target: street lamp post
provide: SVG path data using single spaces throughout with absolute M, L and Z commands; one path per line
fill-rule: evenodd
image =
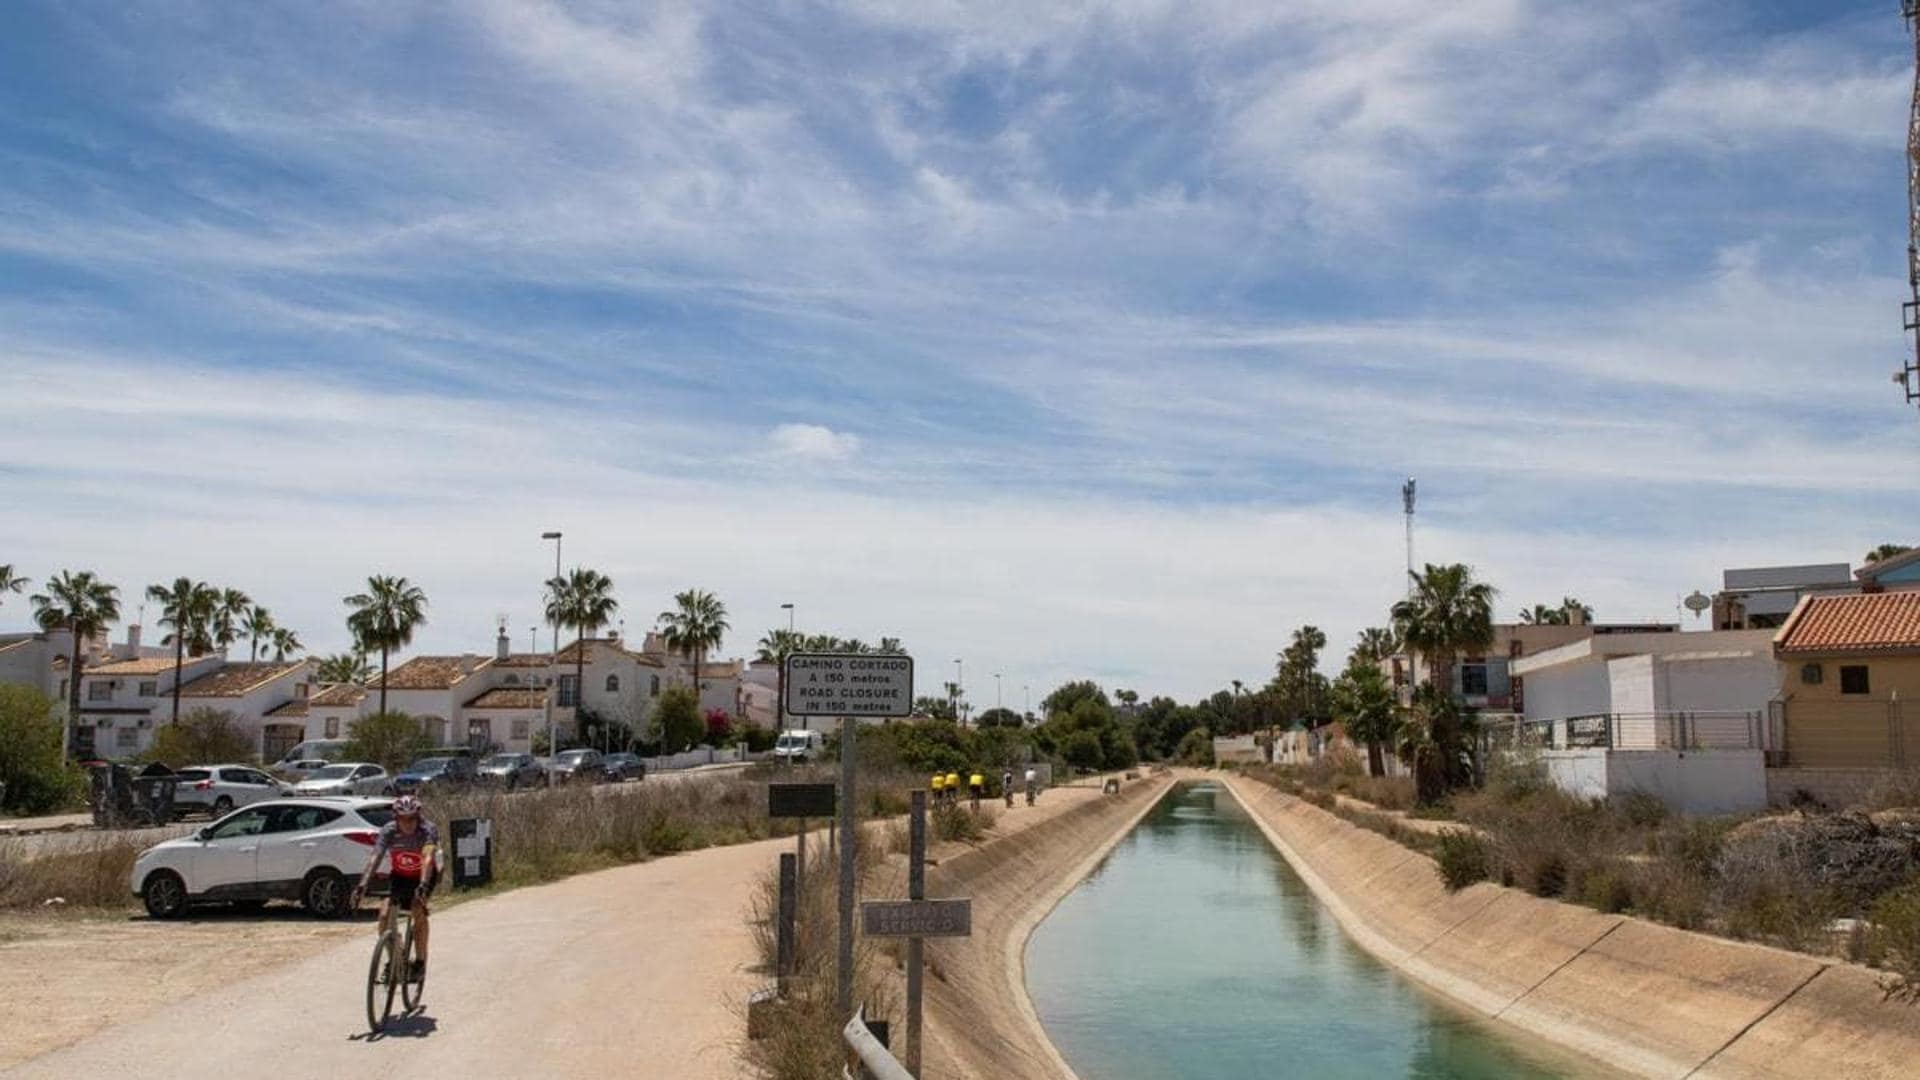
M 776 725 L 778 733 L 784 733 L 786 720 L 785 709 L 785 697 L 786 657 L 784 649 L 779 657 L 780 667 L 778 675 L 778 700 L 776 704 Z M 787 648 L 792 648 L 792 639 L 795 629 L 795 604 L 790 602 L 779 605 L 789 615 L 789 638 Z
M 557 619 L 550 619 L 553 628 L 552 635 L 553 645 L 549 660 L 548 676 L 550 685 L 546 697 L 546 716 L 550 758 L 556 758 L 558 751 L 555 735 L 555 722 L 554 713 L 558 684 L 557 678 L 554 674 L 557 665 L 559 624 Z M 554 541 L 555 546 L 555 580 L 561 576 L 562 533 L 558 531 L 542 532 L 541 539 Z
M 955 691 L 953 697 L 956 725 L 964 726 L 959 708 L 964 694 L 963 660 L 957 657 L 954 661 L 956 668 Z
M 996 682 L 996 711 L 1002 711 L 1003 707 L 1002 692 L 1002 673 L 996 672 L 993 676 Z

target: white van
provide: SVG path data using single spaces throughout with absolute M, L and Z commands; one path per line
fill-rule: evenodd
M 792 729 L 779 734 L 772 754 L 776 760 L 794 763 L 802 763 L 822 752 L 824 747 L 824 738 L 821 732 L 809 730 Z
M 288 751 L 281 760 L 270 767 L 271 771 L 303 780 L 313 772 L 339 761 L 343 756 L 349 744 L 347 740 L 310 740 L 299 743 Z

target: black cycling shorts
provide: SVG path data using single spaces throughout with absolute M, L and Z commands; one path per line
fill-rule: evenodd
M 396 907 L 411 908 L 417 895 L 424 895 L 430 893 L 421 879 L 405 877 L 392 877 L 390 881 L 390 900 Z

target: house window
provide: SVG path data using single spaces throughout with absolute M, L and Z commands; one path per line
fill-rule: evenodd
M 609 693 L 618 693 L 620 689 L 620 681 L 617 674 L 610 674 L 606 677 L 605 684 L 605 690 Z
M 650 677 L 650 696 L 658 696 L 660 693 L 660 678 L 657 674 Z
M 579 703 L 579 684 L 577 678 L 572 675 L 561 675 L 558 680 L 558 696 L 557 703 L 559 707 L 576 707 Z
M 1488 666 L 1484 661 L 1475 661 L 1462 664 L 1460 685 L 1462 694 L 1471 697 L 1486 697 L 1489 691 Z
M 139 733 L 137 729 L 132 727 L 121 727 L 115 729 L 115 746 L 118 751 L 133 751 L 139 749 Z
M 508 674 L 504 680 L 505 685 L 519 685 L 520 680 L 517 674 Z
M 1818 685 L 1823 682 L 1824 674 L 1822 665 L 1817 663 L 1809 663 L 1802 666 L 1801 679 L 1804 684 L 1811 685 Z
M 516 740 L 527 740 L 530 736 L 530 721 L 526 719 L 515 719 L 511 723 L 512 738 Z
M 336 716 L 329 716 L 324 719 L 324 738 L 335 739 L 339 737 L 340 731 L 340 718 Z
M 112 686 L 110 682 L 104 681 L 97 681 L 88 685 L 88 700 L 96 702 L 101 701 L 108 701 L 112 699 Z
M 1846 665 L 1839 668 L 1842 693 L 1848 695 L 1865 695 L 1870 693 L 1869 668 L 1864 665 Z
M 157 682 L 152 680 L 139 682 L 139 688 L 138 692 L 140 697 L 152 697 L 157 696 Z
M 486 718 L 470 718 L 468 722 L 468 744 L 477 749 L 483 749 L 491 745 L 492 739 L 492 731 L 491 720 Z

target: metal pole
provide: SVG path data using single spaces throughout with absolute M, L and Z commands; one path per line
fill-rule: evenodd
M 786 997 L 788 981 L 794 967 L 798 893 L 801 881 L 795 858 L 792 854 L 781 854 L 779 861 L 779 890 L 776 934 L 777 950 L 776 976 L 778 993 L 782 998 Z
M 805 882 L 806 856 L 806 835 L 808 827 L 808 819 L 802 818 L 800 822 L 800 827 L 797 838 L 797 847 L 796 851 L 797 869 L 801 881 Z
M 856 719 L 844 716 L 841 722 L 841 772 L 839 812 L 840 837 L 838 914 L 839 926 L 837 977 L 838 1015 L 850 1015 L 853 1001 L 854 921 L 857 840 L 855 834 L 856 773 L 855 739 Z
M 916 936 L 907 940 L 906 969 L 907 1021 L 904 1065 L 915 1078 L 920 1077 L 922 1064 L 923 966 L 923 939 Z M 911 793 L 909 884 L 909 900 L 920 901 L 925 899 L 926 807 L 927 792 L 918 788 Z

